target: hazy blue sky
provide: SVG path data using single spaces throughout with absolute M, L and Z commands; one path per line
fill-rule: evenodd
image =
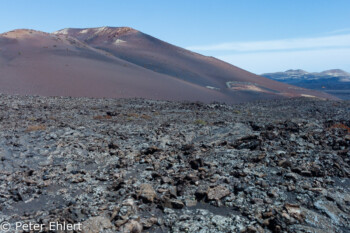
M 174 1 L 158 0 L 136 0 L 124 1 L 112 0 L 31 0 L 12 0 L 10 1 L 1 1 L 0 16 L 0 32 L 21 28 L 28 28 L 50 32 L 69 27 L 128 26 L 134 28 L 168 42 L 207 55 L 214 56 L 253 72 L 258 73 L 285 70 L 291 68 L 300 68 L 310 71 L 320 71 L 332 68 L 339 68 L 350 71 L 350 0 L 344 0 L 229 0 L 178 0 Z

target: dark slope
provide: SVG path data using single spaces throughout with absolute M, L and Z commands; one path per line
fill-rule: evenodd
M 50 96 L 78 96 L 101 97 L 140 97 L 156 99 L 191 100 L 201 100 L 207 102 L 214 100 L 223 101 L 230 101 L 226 96 L 218 92 L 174 78 L 167 75 L 162 75 L 120 59 L 104 51 L 98 50 L 73 38 L 28 30 L 17 30 L 0 36 L 1 40 L 0 67 L 0 91 L 4 93 L 27 94 L 36 94 Z
M 169 44 L 130 28 L 114 28 L 105 27 L 89 29 L 65 29 L 51 34 L 30 30 L 17 30 L 6 33 L 0 35 L 0 92 L 20 94 L 34 94 L 50 96 L 76 96 L 124 98 L 135 97 L 168 100 L 184 100 L 209 102 L 218 101 L 230 103 L 264 99 L 303 96 L 313 96 L 323 98 L 334 98 L 329 95 L 284 84 L 261 77 L 214 58 L 203 56 Z
M 156 72 L 169 75 L 198 85 L 217 89 L 234 99 L 240 98 L 242 99 L 277 98 L 281 96 L 299 96 L 300 94 L 313 95 L 323 97 L 328 97 L 326 95 L 298 88 L 296 89 L 288 85 L 282 84 L 246 71 L 232 65 L 211 57 L 208 57 L 177 47 L 131 28 L 123 27 L 119 28 L 107 27 L 101 28 L 77 29 L 66 29 L 56 32 L 57 34 L 68 35 L 86 43 L 93 47 L 107 51 L 117 57 Z M 242 83 L 234 83 L 228 84 L 228 82 L 248 82 L 248 86 L 242 86 Z M 246 90 L 242 92 L 237 93 L 237 90 Z M 235 91 L 230 90 L 232 87 Z

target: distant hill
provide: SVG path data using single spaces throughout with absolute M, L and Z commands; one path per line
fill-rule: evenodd
M 311 73 L 300 69 L 294 70 L 288 70 L 284 72 L 266 73 L 261 75 L 261 76 L 274 80 L 282 82 L 300 87 L 322 91 L 323 91 L 336 96 L 342 99 L 350 100 L 350 73 L 344 71 L 340 69 L 327 70 L 319 73 L 315 72 Z
M 127 98 L 135 97 L 164 100 L 181 100 L 210 102 L 217 101 L 229 103 L 243 102 L 257 100 L 295 97 L 304 96 L 335 99 L 331 95 L 316 91 L 296 87 L 259 76 L 212 57 L 207 57 L 170 44 L 134 29 L 127 27 L 102 27 L 98 28 L 66 29 L 51 33 L 22 29 L 0 34 L 0 93 L 28 95 L 94 97 Z

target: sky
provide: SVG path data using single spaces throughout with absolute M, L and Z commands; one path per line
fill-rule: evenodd
M 178 0 L 174 1 L 156 0 L 49 0 L 13 0 L 9 1 L 0 1 L 0 33 L 21 28 L 27 28 L 49 32 L 70 27 L 79 28 L 109 26 L 128 26 L 136 29 L 170 43 L 209 56 L 213 56 L 249 71 L 259 74 L 269 72 L 283 71 L 289 69 L 302 69 L 312 72 L 317 72 L 329 69 L 338 68 L 350 72 L 350 0 L 344 0 L 217 0 Z

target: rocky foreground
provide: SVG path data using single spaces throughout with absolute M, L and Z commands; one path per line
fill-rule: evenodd
M 17 222 L 45 224 L 45 233 L 49 222 L 82 223 L 82 232 L 305 232 L 350 232 L 350 103 L 304 99 L 284 100 L 234 105 L 164 102 L 166 101 L 71 98 L 23 97 L 0 95 L 0 222 L 9 222 L 13 233 Z

